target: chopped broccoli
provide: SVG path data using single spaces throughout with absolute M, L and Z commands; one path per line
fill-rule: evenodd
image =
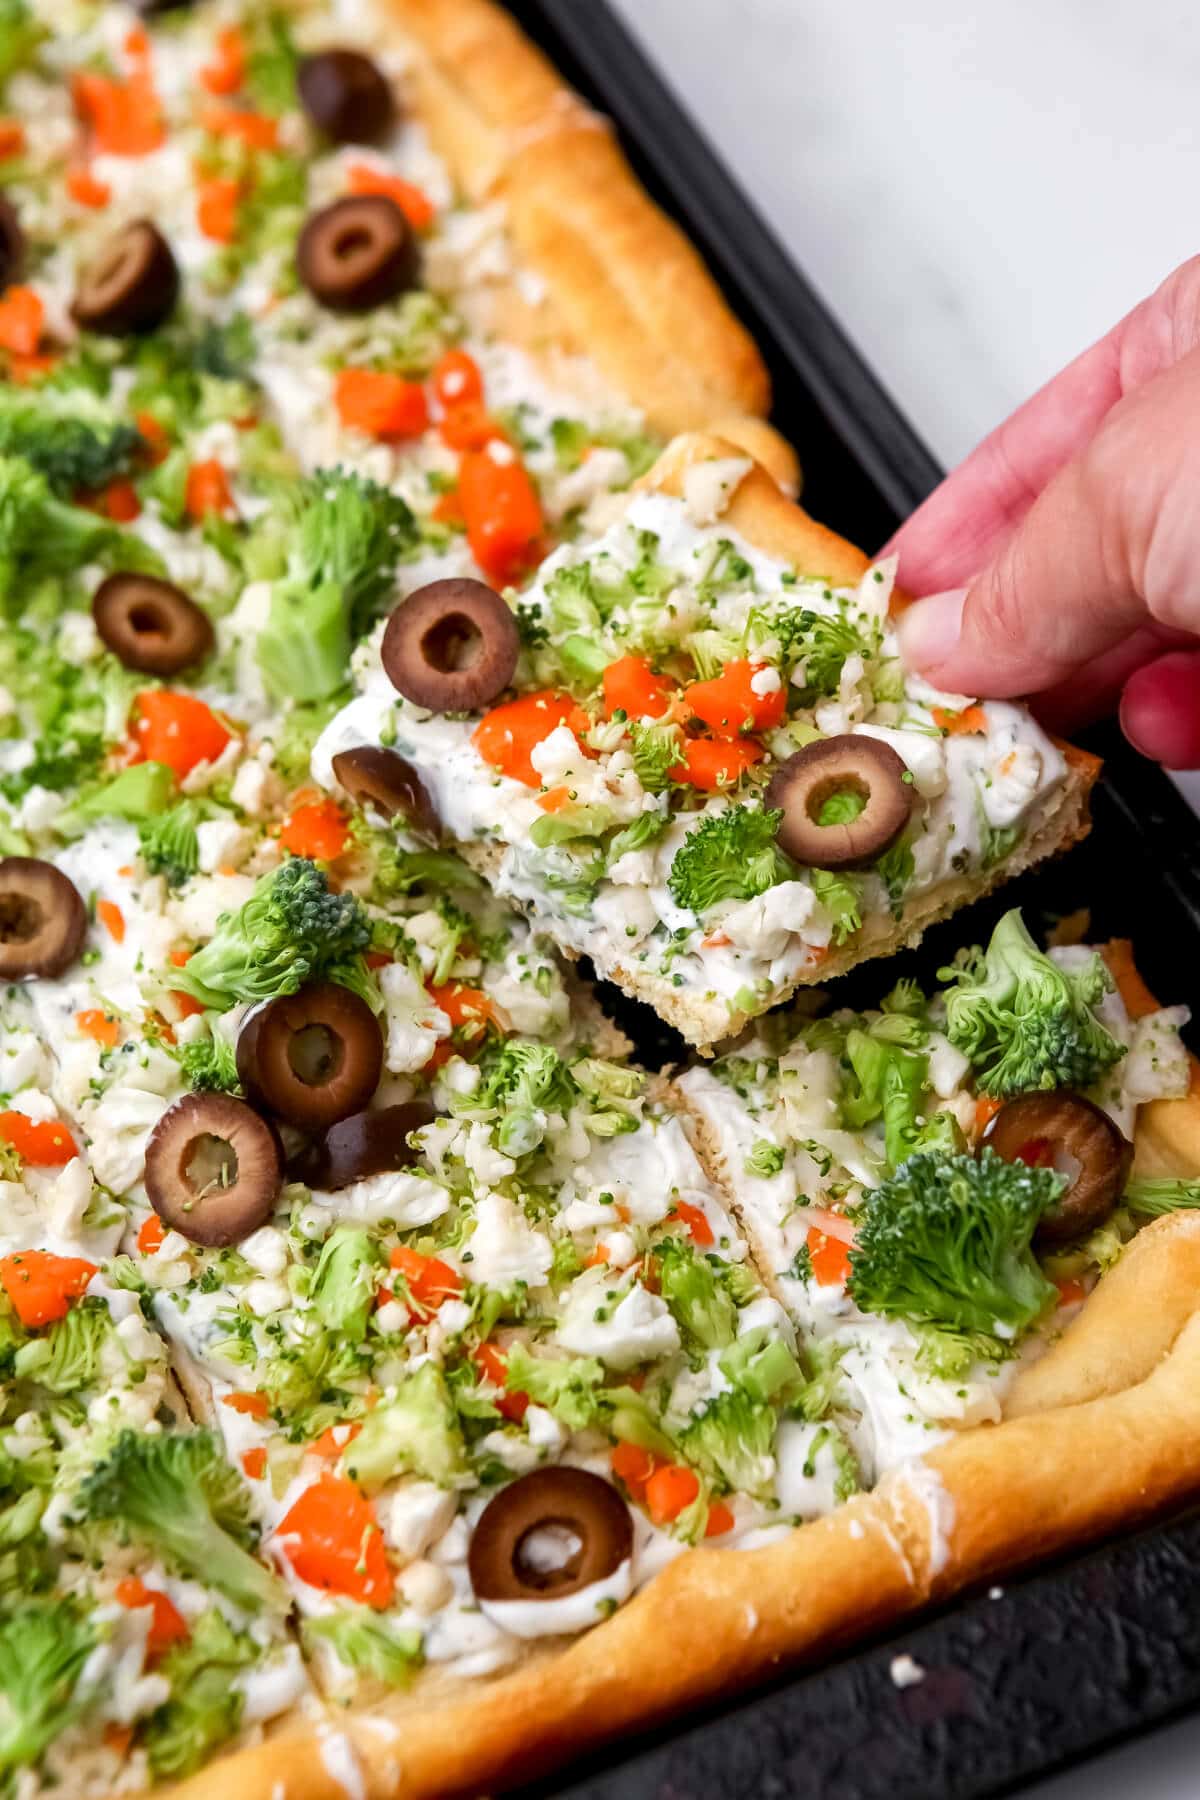
M 733 1302 L 711 1263 L 681 1237 L 666 1237 L 654 1248 L 661 1294 L 676 1320 L 688 1348 L 695 1351 L 723 1348 L 731 1343 L 736 1333 L 736 1311 Z
M 1031 1253 L 1030 1242 L 1041 1216 L 1062 1192 L 1066 1178 L 1052 1169 L 1008 1163 L 985 1147 L 978 1160 L 968 1155 L 915 1154 L 863 1200 L 850 1260 L 849 1293 L 864 1311 L 1011 1342 L 1045 1310 L 1056 1294 Z
M 326 1615 L 306 1620 L 302 1631 L 310 1654 L 316 1643 L 328 1643 L 340 1662 L 391 1687 L 404 1686 L 423 1661 L 423 1642 L 420 1630 L 400 1628 L 362 1608 L 341 1608 Z
M 110 522 L 89 511 L 71 505 L 55 495 L 46 476 L 21 457 L 0 454 L 0 597 L 6 600 L 19 588 L 23 589 L 45 576 L 71 574 L 98 556 L 122 536 Z
M 885 1157 L 890 1168 L 896 1168 L 912 1151 L 919 1128 L 918 1121 L 928 1081 L 928 1058 L 898 1042 L 890 1041 L 873 1027 L 867 1030 L 851 1029 L 846 1038 L 845 1054 L 857 1083 L 857 1093 L 843 1095 L 841 1110 L 850 1128 L 857 1129 L 882 1116 L 885 1129 Z M 886 1015 L 877 1025 L 913 1023 L 903 1015 Z
M 237 1092 L 240 1088 L 235 1047 L 219 1034 L 213 1034 L 210 1038 L 197 1040 L 177 1047 L 173 1052 L 180 1064 L 184 1079 L 191 1090 L 198 1092 Z
M 144 821 L 139 827 L 140 854 L 150 874 L 162 874 L 171 888 L 181 887 L 195 873 L 199 865 L 199 842 L 196 828 L 200 818 L 200 809 L 194 800 L 184 799 L 168 810 Z
M 1062 968 L 1037 948 L 1015 908 L 1000 919 L 986 951 L 969 952 L 958 965 L 940 970 L 939 979 L 953 984 L 945 995 L 948 1037 L 972 1061 L 978 1086 L 986 1094 L 1001 1097 L 1027 1091 L 1060 1087 L 1089 1088 L 1126 1053 L 1091 1012 L 1113 984 L 1098 954 L 1078 968 Z
M 59 812 L 54 822 L 54 829 L 61 837 L 74 837 L 98 819 L 117 818 L 140 824 L 151 819 L 169 805 L 175 790 L 175 778 L 171 769 L 161 762 L 147 761 L 125 769 L 115 776 L 86 789 L 70 805 Z
M 672 861 L 667 883 L 675 903 L 701 915 L 723 900 L 753 898 L 788 876 L 789 866 L 775 841 L 783 813 L 737 804 L 706 815 L 689 833 Z
M 668 787 L 672 772 L 680 768 L 683 758 L 682 736 L 678 726 L 670 722 L 649 724 L 634 719 L 629 727 L 632 744 L 632 762 L 635 773 L 647 792 L 660 793 Z
M 611 1137 L 637 1129 L 646 1079 L 638 1069 L 591 1056 L 581 1058 L 571 1066 L 570 1075 L 576 1087 L 586 1099 L 590 1109 L 586 1119 L 586 1128 L 596 1137 Z
M 840 945 L 860 929 L 862 923 L 860 890 L 853 875 L 813 868 L 808 873 L 808 879 L 818 900 L 832 916 L 834 942 Z
M 772 1407 L 754 1399 L 744 1387 L 734 1387 L 712 1399 L 682 1432 L 679 1442 L 686 1458 L 711 1478 L 734 1490 L 768 1498 L 773 1485 L 776 1415 Z
M 167 985 L 192 995 L 205 1006 L 223 1012 L 240 1001 L 254 1002 L 296 992 L 303 983 L 322 976 L 352 986 L 361 967 L 361 953 L 370 943 L 371 925 L 359 901 L 350 893 L 333 894 L 323 871 L 309 859 L 292 858 L 259 879 L 253 894 L 237 912 L 222 915 L 211 942 L 197 950 L 182 969 L 172 970 Z
M 470 1099 L 471 1105 L 496 1110 L 500 1115 L 497 1142 L 503 1154 L 519 1158 L 537 1148 L 545 1136 L 549 1113 L 567 1114 L 575 1097 L 575 1088 L 566 1067 L 553 1047 L 519 1039 L 506 1039 L 486 1051 L 482 1066 L 482 1082 Z
M 99 490 L 130 466 L 142 445 L 136 428 L 121 421 L 101 399 L 86 390 L 61 391 L 41 389 L 35 394 L 25 388 L 5 384 L 0 390 L 0 456 L 20 457 L 42 474 L 56 494 L 69 499 L 82 491 Z
M 560 1359 L 534 1357 L 523 1342 L 515 1342 L 506 1352 L 505 1385 L 510 1392 L 526 1394 L 532 1402 L 546 1408 L 570 1430 L 583 1430 L 595 1422 L 598 1410 L 597 1391 L 604 1378 L 604 1366 L 596 1359 L 584 1356 Z
M 346 1225 L 335 1227 L 322 1248 L 308 1295 L 310 1305 L 326 1329 L 354 1345 L 365 1339 L 369 1319 L 375 1303 L 378 1281 L 379 1255 L 367 1231 Z
M 48 34 L 48 29 L 36 19 L 26 0 L 0 0 L 0 93 L 13 74 L 32 64 L 39 47 Z
M 801 1396 L 808 1385 L 804 1372 L 789 1347 L 765 1326 L 747 1332 L 732 1343 L 720 1358 L 720 1368 L 734 1386 L 742 1389 L 754 1400 L 765 1404 L 776 1402 L 782 1394 Z
M 103 1354 L 112 1334 L 111 1318 L 105 1301 L 84 1299 L 41 1335 L 30 1338 L 17 1352 L 14 1361 L 14 1374 L 19 1379 L 32 1380 L 53 1393 L 66 1394 L 95 1383 L 101 1371 Z
M 835 695 L 838 691 L 845 662 L 851 654 L 869 654 L 870 647 L 856 626 L 843 616 L 830 616 L 805 608 L 795 608 L 769 621 L 769 629 L 779 639 L 784 663 L 790 670 L 803 662 L 803 684 L 795 683 L 798 703 L 809 708 L 820 698 Z
M 404 500 L 362 477 L 338 468 L 324 471 L 281 492 L 273 519 L 264 529 L 273 530 L 286 559 L 282 576 L 275 584 L 268 619 L 258 638 L 258 658 L 269 693 L 276 699 L 309 702 L 325 699 L 344 684 L 351 646 L 369 624 L 376 609 L 390 594 L 398 560 L 415 539 L 412 515 Z
M 1200 1179 L 1134 1178 L 1129 1181 L 1124 1191 L 1123 1205 L 1140 1217 L 1156 1217 L 1180 1210 L 1200 1209 Z
M 453 1402 L 440 1372 L 432 1362 L 425 1362 L 367 1414 L 361 1431 L 346 1451 L 347 1473 L 368 1492 L 376 1491 L 397 1474 L 410 1470 L 442 1485 L 450 1485 L 465 1471 L 464 1446 Z
M 770 1178 L 782 1171 L 786 1158 L 786 1150 L 768 1139 L 762 1138 L 755 1141 L 743 1162 L 746 1173 L 766 1178 Z
M 915 875 L 915 858 L 911 845 L 902 837 L 878 859 L 873 870 L 885 886 L 892 915 L 897 920 L 903 916 L 906 893 Z
M 411 850 L 401 848 L 393 831 L 379 830 L 368 824 L 360 813 L 351 820 L 351 833 L 360 849 L 370 861 L 372 898 L 381 904 L 390 899 L 406 895 L 415 888 L 426 887 L 435 890 L 453 889 L 471 892 L 481 891 L 484 885 L 480 877 L 454 853 L 429 849 Z
M 190 1575 L 210 1585 L 250 1612 L 282 1613 L 287 1604 L 278 1579 L 249 1552 L 256 1535 L 246 1491 L 232 1467 L 223 1460 L 215 1435 L 206 1431 L 151 1437 L 124 1429 L 104 1459 L 85 1478 L 79 1490 L 86 1516 L 93 1521 L 106 1521 L 149 1545 Z
M 272 8 L 262 13 L 252 13 L 248 21 L 250 41 L 245 80 L 246 93 L 258 109 L 272 115 L 279 115 L 297 107 L 296 83 L 300 57 L 294 41 L 288 17 L 284 11 Z
M 0 1775 L 34 1764 L 51 1742 L 79 1718 L 97 1694 L 78 1695 L 76 1685 L 97 1638 L 91 1623 L 71 1599 L 59 1599 L 44 1605 L 22 1604 L 0 1623 Z
M 667 811 L 643 811 L 629 824 L 616 833 L 608 842 L 606 849 L 607 864 L 609 868 L 625 854 L 646 848 L 661 837 L 670 823 L 670 816 Z
M 171 1684 L 171 1697 L 150 1716 L 145 1729 L 145 1744 L 151 1771 L 160 1778 L 181 1777 L 191 1772 L 239 1728 L 244 1698 L 235 1676 L 259 1659 L 259 1648 L 248 1634 L 235 1632 L 219 1611 L 211 1607 L 193 1624 L 188 1640 L 172 1647 L 157 1668 Z

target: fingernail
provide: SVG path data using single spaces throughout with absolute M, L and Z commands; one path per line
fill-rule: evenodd
M 964 603 L 968 589 L 964 587 L 927 596 L 913 603 L 899 617 L 897 631 L 901 655 L 909 667 L 927 671 L 935 667 L 947 657 L 959 639 Z

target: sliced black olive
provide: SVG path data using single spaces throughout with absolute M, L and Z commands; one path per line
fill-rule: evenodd
M 138 573 L 114 573 L 103 580 L 92 599 L 92 613 L 100 638 L 127 669 L 159 675 L 171 675 L 201 661 L 211 651 L 214 641 L 213 628 L 206 614 L 183 590 L 166 580 Z
M 797 862 L 826 870 L 870 865 L 893 844 L 908 823 L 914 805 L 914 791 L 906 765 L 893 748 L 880 740 L 854 732 L 816 741 L 794 753 L 775 769 L 763 799 L 767 809 L 781 809 L 784 815 L 776 837 L 782 849 Z M 839 796 L 852 796 L 862 809 L 849 821 L 821 823 L 822 812 Z
M 1051 1167 L 1068 1176 L 1070 1182 L 1057 1202 L 1042 1216 L 1034 1241 L 1045 1246 L 1064 1243 L 1093 1230 L 1109 1217 L 1125 1187 L 1134 1150 L 1107 1113 L 1083 1096 L 1070 1090 L 1021 1094 L 1005 1102 L 990 1123 L 982 1140 L 1006 1161 Z
M 191 0 L 131 0 L 134 11 L 143 17 L 154 17 L 167 12 L 182 10 L 191 4 Z
M 282 1182 L 282 1152 L 274 1129 L 243 1101 L 223 1093 L 192 1093 L 172 1104 L 149 1137 L 145 1161 L 145 1185 L 152 1206 L 164 1223 L 198 1245 L 221 1248 L 241 1241 L 271 1219 Z
M 6 196 L 0 195 L 0 290 L 6 288 L 19 278 L 24 263 L 26 247 L 25 235 L 15 208 Z
M 387 134 L 396 116 L 391 86 L 375 63 L 361 52 L 345 48 L 332 48 L 303 57 L 296 79 L 300 102 L 312 123 L 327 137 L 338 143 L 375 144 Z
M 297 266 L 300 279 L 317 300 L 332 311 L 361 312 L 382 305 L 417 284 L 419 261 L 415 232 L 398 204 L 384 194 L 344 197 L 310 216 L 302 229 L 297 247 Z
M 416 1100 L 354 1114 L 331 1126 L 322 1136 L 292 1159 L 288 1172 L 296 1179 L 320 1191 L 336 1191 L 377 1174 L 399 1171 L 415 1162 L 418 1152 L 408 1143 L 409 1135 L 432 1121 L 436 1114 L 427 1101 Z
M 440 822 L 431 797 L 418 771 L 394 750 L 380 746 L 361 746 L 336 754 L 332 760 L 333 774 L 340 785 L 356 803 L 373 807 L 389 819 L 400 818 L 417 831 L 435 840 L 441 838 Z
M 363 999 L 337 983 L 319 981 L 255 1009 L 242 1028 L 237 1043 L 238 1077 L 252 1102 L 295 1125 L 320 1131 L 364 1107 L 377 1088 L 383 1065 L 383 1039 L 376 1017 Z
M 628 1508 L 610 1483 L 584 1470 L 560 1465 L 532 1471 L 500 1490 L 488 1504 L 476 1523 L 468 1553 L 468 1570 L 475 1595 L 485 1601 L 548 1600 L 564 1597 L 611 1575 L 632 1552 L 632 1524 Z
M 73 883 L 48 861 L 20 856 L 0 858 L 0 979 L 13 980 L 31 976 L 57 976 L 76 958 L 86 935 L 87 915 L 84 903 Z
M 500 595 L 480 581 L 468 578 L 445 578 L 419 588 L 393 609 L 381 645 L 381 661 L 391 683 L 407 699 L 434 712 L 468 712 L 489 704 L 512 682 L 521 644 L 514 616 Z
M 176 305 L 180 284 L 179 270 L 168 242 L 149 220 L 136 220 L 119 229 L 81 275 L 71 312 L 80 327 L 107 335 L 122 336 L 151 331 L 166 321 Z

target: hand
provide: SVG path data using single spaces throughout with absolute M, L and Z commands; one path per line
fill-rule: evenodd
M 928 595 L 904 612 L 899 629 L 904 658 L 945 691 L 995 697 L 1036 695 L 1035 710 L 1051 728 L 1064 731 L 1120 706 L 1121 725 L 1134 747 L 1171 768 L 1200 768 L 1200 257 L 1190 261 L 990 435 L 917 511 L 887 547 L 900 555 L 899 580 L 907 592 Z

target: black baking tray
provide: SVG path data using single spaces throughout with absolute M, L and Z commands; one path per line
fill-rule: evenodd
M 1190 1512 L 976 1595 L 889 1637 L 745 1697 L 705 1704 L 704 1714 L 620 1743 L 527 1795 L 562 1800 L 972 1800 L 1004 1794 L 1200 1705 L 1200 1513 Z M 509 0 L 509 9 L 569 80 L 615 122 L 642 182 L 696 243 L 763 351 L 775 386 L 775 421 L 795 445 L 805 472 L 805 502 L 814 515 L 867 547 L 879 546 L 940 479 L 938 466 L 827 309 L 605 0 Z M 928 979 L 961 943 L 984 938 L 1003 910 L 1018 903 L 1035 929 L 1086 906 L 1092 938 L 1129 937 L 1151 989 L 1200 1013 L 1200 825 L 1169 779 L 1130 749 L 1111 726 L 1079 740 L 1106 758 L 1105 778 L 1093 802 L 1094 830 L 1085 843 L 930 932 L 921 948 L 887 964 L 887 982 L 902 973 Z M 681 1055 L 681 1041 L 644 1009 L 605 989 L 605 1002 L 629 1029 L 645 1062 L 661 1067 Z M 883 978 L 877 962 L 837 983 L 838 999 L 852 1005 L 876 1001 Z M 896 1686 L 890 1666 L 905 1653 L 926 1672 L 916 1685 Z

